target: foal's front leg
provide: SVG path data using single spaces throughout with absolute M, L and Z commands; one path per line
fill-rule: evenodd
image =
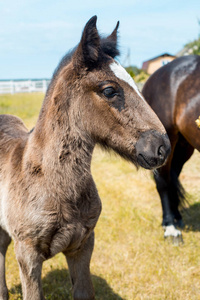
M 84 246 L 79 252 L 72 256 L 68 256 L 64 253 L 66 256 L 69 268 L 71 279 L 73 290 L 73 299 L 76 300 L 95 300 L 93 285 L 91 280 L 90 271 L 90 261 L 94 246 L 94 232 L 93 232 L 88 239 Z
M 20 276 L 22 285 L 23 299 L 26 300 L 45 300 L 44 296 L 43 295 L 41 279 L 41 273 L 43 260 L 40 254 L 35 250 L 30 241 L 24 241 L 22 242 L 15 242 L 15 249 L 20 271 Z

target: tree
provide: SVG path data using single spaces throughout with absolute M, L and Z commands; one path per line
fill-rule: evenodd
M 200 29 L 199 31 L 199 35 L 197 39 L 192 42 L 189 43 L 185 45 L 185 49 L 186 47 L 187 49 L 188 54 L 193 54 L 200 55 Z M 198 20 L 198 23 L 200 27 L 200 20 Z
M 136 83 L 140 82 L 143 83 L 147 80 L 149 76 L 144 70 L 140 69 L 135 66 L 130 66 L 125 68 L 127 72 L 132 76 Z

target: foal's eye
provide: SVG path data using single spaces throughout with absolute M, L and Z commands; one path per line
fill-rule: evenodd
M 105 95 L 103 96 L 106 96 L 108 98 L 112 98 L 117 94 L 116 90 L 112 87 L 108 87 L 104 89 L 102 93 Z

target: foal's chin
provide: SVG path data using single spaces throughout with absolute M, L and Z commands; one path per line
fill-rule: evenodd
M 166 163 L 166 158 L 164 161 L 163 159 L 161 160 L 158 159 L 153 157 L 144 157 L 143 155 L 139 154 L 137 158 L 137 165 L 145 169 L 152 170 L 154 170 L 160 167 Z

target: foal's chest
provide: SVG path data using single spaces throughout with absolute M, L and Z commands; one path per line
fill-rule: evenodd
M 91 203 L 87 203 L 86 201 L 82 203 L 78 206 L 76 211 L 70 217 L 66 218 L 63 216 L 60 221 L 58 225 L 58 229 L 55 233 L 52 239 L 50 246 L 50 255 L 53 256 L 60 252 L 65 252 L 65 254 L 71 255 L 80 249 L 84 243 L 90 235 L 94 228 L 98 220 L 101 210 L 101 203 L 99 197 L 95 199 L 91 199 Z

